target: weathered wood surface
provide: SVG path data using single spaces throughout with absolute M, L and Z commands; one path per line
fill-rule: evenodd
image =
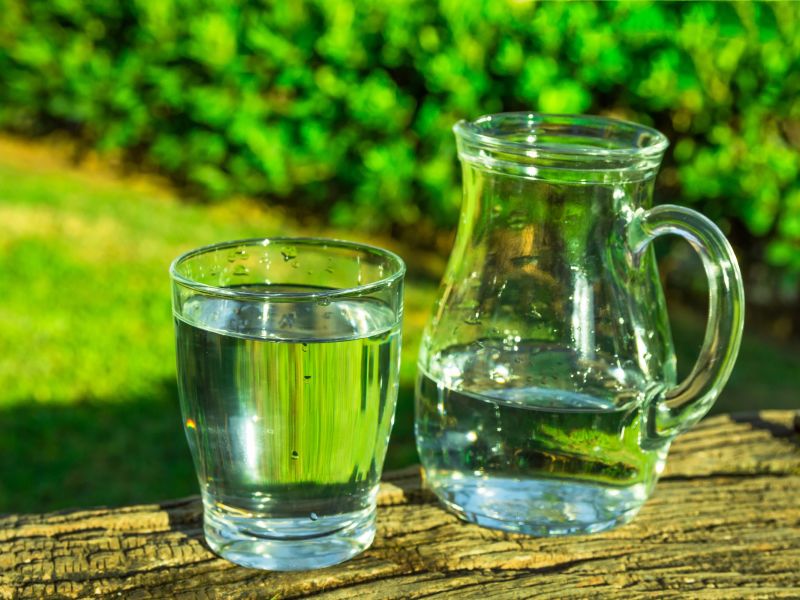
M 42 515 L 13 515 L 0 517 L 0 598 L 118 597 L 131 598 L 288 598 L 311 596 L 328 599 L 453 597 L 466 598 L 629 598 L 642 596 L 663 598 L 800 598 L 800 428 L 793 412 L 767 411 L 755 415 L 714 417 L 705 421 L 675 442 L 666 471 L 654 495 L 634 522 L 602 535 L 560 538 L 536 538 L 500 533 L 463 523 L 438 507 L 429 493 L 421 489 L 417 469 L 387 474 L 379 498 L 379 532 L 371 550 L 340 566 L 311 572 L 273 573 L 243 569 L 213 555 L 202 541 L 201 508 L 198 498 L 124 508 L 81 510 Z

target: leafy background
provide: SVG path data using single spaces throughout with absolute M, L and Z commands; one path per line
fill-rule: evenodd
M 252 235 L 319 233 L 368 240 L 400 250 L 411 265 L 403 382 L 390 466 L 414 461 L 410 421 L 415 347 L 451 240 L 459 203 L 459 176 L 450 126 L 459 119 L 508 110 L 608 114 L 656 126 L 673 142 L 658 180 L 657 201 L 690 204 L 716 221 L 733 242 L 747 282 L 748 332 L 735 376 L 717 410 L 797 405 L 800 269 L 800 3 L 694 2 L 358 1 L 0 0 L 0 128 L 17 137 L 0 145 L 0 217 L 4 223 L 0 259 L 0 510 L 38 510 L 84 503 L 152 500 L 195 490 L 175 406 L 174 371 L 165 269 L 173 255 L 202 243 Z M 702 328 L 705 287 L 698 264 L 685 244 L 662 245 L 662 271 L 670 294 L 681 355 L 692 361 Z M 162 183 L 139 186 L 141 174 L 158 174 Z M 81 170 L 62 164 L 65 151 Z

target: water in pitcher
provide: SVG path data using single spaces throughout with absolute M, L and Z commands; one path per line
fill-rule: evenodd
M 426 469 L 427 484 L 450 508 L 478 524 L 537 535 L 599 531 L 632 518 L 650 492 L 666 458 L 667 447 L 643 447 L 645 394 L 636 374 L 597 357 L 591 363 L 577 360 L 569 350 L 548 345 L 527 345 L 522 341 L 512 353 L 485 341 L 470 346 L 451 348 L 433 357 L 431 370 L 418 375 L 416 434 L 418 449 Z
M 248 535 L 265 540 L 308 540 L 350 527 L 372 513 L 392 422 L 399 356 L 399 330 L 391 309 L 372 299 L 263 304 L 198 295 L 185 303 L 182 318 L 176 317 L 178 377 L 187 438 L 197 467 L 207 515 L 207 536 L 212 544 L 225 545 L 226 528 L 242 526 Z

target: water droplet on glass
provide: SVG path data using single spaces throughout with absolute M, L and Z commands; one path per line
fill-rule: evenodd
M 299 459 L 299 454 L 295 449 L 293 452 L 292 450 L 291 457 L 294 461 L 295 460 Z
M 312 521 L 317 521 L 319 517 L 318 516 L 316 513 L 312 512 L 311 512 L 309 516 Z
M 327 306 L 331 304 L 331 302 L 330 298 L 326 297 L 322 297 L 318 299 L 317 303 L 321 306 Z
M 244 276 L 249 274 L 249 270 L 245 265 L 241 264 L 240 264 L 235 267 L 235 268 L 233 272 L 233 275 L 238 276 Z
M 247 257 L 247 251 L 242 247 L 240 247 L 228 254 L 227 258 L 228 262 L 234 262 L 238 260 L 241 260 Z
M 284 246 L 281 250 L 281 254 L 285 261 L 289 261 L 297 257 L 297 250 L 295 246 L 290 245 L 288 246 Z

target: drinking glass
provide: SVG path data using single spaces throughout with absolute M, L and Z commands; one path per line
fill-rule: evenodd
M 674 437 L 697 422 L 709 410 L 729 376 L 739 348 L 744 310 L 742 284 L 734 253 L 720 230 L 702 214 L 674 204 L 652 207 L 653 182 L 667 144 L 666 136 L 645 126 L 602 117 L 506 113 L 458 123 L 454 128 L 463 169 L 464 196 L 458 232 L 432 317 L 424 335 L 419 358 L 415 437 L 428 484 L 446 506 L 465 519 L 485 526 L 542 536 L 600 531 L 632 519 L 652 491 Z M 698 362 L 686 380 L 678 384 L 669 323 L 651 240 L 667 233 L 685 238 L 701 257 L 709 283 L 709 319 Z
M 375 534 L 376 497 L 397 398 L 404 264 L 396 254 L 367 245 L 334 240 L 274 238 L 227 242 L 194 250 L 176 258 L 171 267 L 179 391 L 184 426 L 202 492 L 205 539 L 218 555 L 244 566 L 275 570 L 298 570 L 328 566 L 346 560 L 370 546 Z

